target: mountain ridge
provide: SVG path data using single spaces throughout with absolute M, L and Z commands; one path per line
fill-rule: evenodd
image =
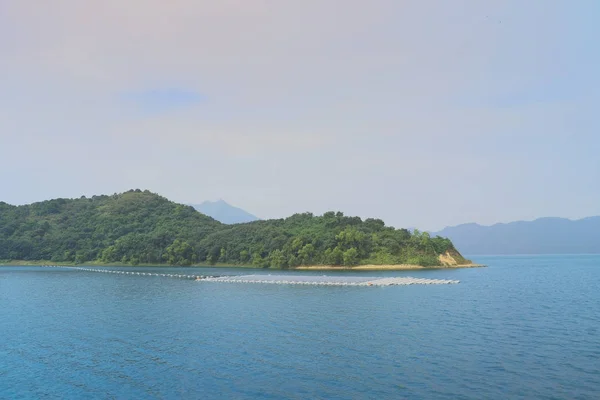
M 463 253 L 471 255 L 496 254 L 574 254 L 582 253 L 600 254 L 600 216 L 590 216 L 577 219 L 573 219 L 557 217 L 543 217 L 530 221 L 514 221 L 489 225 L 482 225 L 475 223 L 468 223 L 447 227 L 430 235 L 438 235 L 449 238 Z
M 199 204 L 189 204 L 198 211 L 213 218 L 222 223 L 227 224 L 234 224 L 251 222 L 259 220 L 259 218 L 243 209 L 232 205 L 222 199 L 215 201 L 205 201 Z

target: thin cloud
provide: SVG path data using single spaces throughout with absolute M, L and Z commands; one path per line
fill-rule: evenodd
M 202 102 L 207 99 L 198 92 L 175 88 L 160 88 L 138 91 L 133 91 L 120 94 L 119 98 L 125 102 L 133 105 L 139 110 L 145 114 L 154 114 L 171 111 L 177 109 L 188 107 Z

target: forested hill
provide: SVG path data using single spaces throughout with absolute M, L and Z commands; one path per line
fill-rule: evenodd
M 146 262 L 162 262 L 166 250 L 177 239 L 190 243 L 196 243 L 222 226 L 218 221 L 197 212 L 193 207 L 177 204 L 150 192 L 137 190 L 109 196 L 104 195 L 75 199 L 57 199 L 21 206 L 10 206 L 6 204 L 0 206 L 0 259 L 65 261 L 81 263 L 96 260 L 133 263 Z
M 16 207 L 0 202 L 0 260 L 43 260 L 82 263 L 94 261 L 110 263 L 166 263 L 178 265 L 205 263 L 251 264 L 262 267 L 287 268 L 301 265 L 416 264 L 427 266 L 441 265 L 439 255 L 449 253 L 459 262 L 465 262 L 449 240 L 440 237 L 432 238 L 427 234 L 388 227 L 380 220 L 345 216 L 341 213 L 329 212 L 320 217 L 307 213 L 294 215 L 286 219 L 259 221 L 244 224 L 226 225 L 198 212 L 191 207 L 177 204 L 148 191 L 133 190 L 122 194 L 74 199 L 58 199 Z

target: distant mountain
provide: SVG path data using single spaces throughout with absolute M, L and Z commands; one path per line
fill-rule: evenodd
M 543 218 L 532 221 L 520 221 L 508 223 L 501 223 L 490 226 L 484 226 L 473 223 L 460 225 L 446 228 L 439 232 L 431 233 L 432 236 L 438 235 L 449 238 L 462 253 L 467 255 L 498 254 L 570 254 L 585 253 L 600 254 L 600 216 L 575 220 L 560 218 Z
M 215 219 L 220 222 L 226 224 L 233 224 L 250 222 L 258 220 L 260 219 L 240 208 L 232 206 L 223 200 L 219 200 L 214 202 L 206 201 L 198 205 L 192 205 L 196 210 Z

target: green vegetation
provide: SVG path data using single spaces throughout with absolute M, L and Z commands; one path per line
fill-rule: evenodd
M 248 265 L 277 268 L 291 268 L 303 265 L 313 265 L 414 264 L 426 266 L 440 266 L 439 255 L 448 252 L 460 263 L 466 262 L 455 249 L 450 240 L 439 237 L 431 238 L 428 234 L 387 227 L 380 219 L 367 219 L 363 221 L 357 217 L 348 217 L 339 212 L 329 212 L 320 217 L 309 213 L 297 214 L 285 219 L 261 221 L 234 225 L 224 225 L 188 206 L 177 204 L 147 191 L 133 190 L 122 194 L 75 199 L 58 199 L 22 206 L 13 206 L 0 202 L 0 260 L 50 260 L 57 263 L 100 263 L 189 265 L 198 263 Z

